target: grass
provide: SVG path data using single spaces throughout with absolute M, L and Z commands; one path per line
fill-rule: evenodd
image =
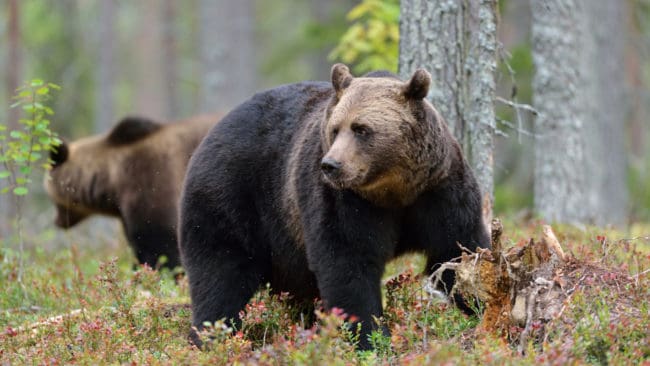
M 26 258 L 23 289 L 17 282 L 18 254 L 5 242 L 0 252 L 0 364 L 267 364 L 271 365 L 354 364 L 402 364 L 407 365 L 440 364 L 529 365 L 546 364 L 650 364 L 650 239 L 622 240 L 650 232 L 648 225 L 636 225 L 626 232 L 589 227 L 583 230 L 561 226 L 553 227 L 562 245 L 577 257 L 603 263 L 613 271 L 588 280 L 594 283 L 571 296 L 562 317 L 546 325 L 549 330 L 542 339 L 532 337 L 524 354 L 519 354 L 514 340 L 494 334 L 481 334 L 476 327 L 480 319 L 466 316 L 453 307 L 425 295 L 419 273 L 424 263 L 420 256 L 408 256 L 394 261 L 388 267 L 384 282 L 385 316 L 381 319 L 391 330 L 390 338 L 379 333 L 371 336 L 375 351 L 355 351 L 356 333 L 344 325 L 341 312 L 316 312 L 317 324 L 308 328 L 287 299 L 289 294 L 272 295 L 267 288 L 258 292 L 242 313 L 242 329 L 231 329 L 218 322 L 207 330 L 212 339 L 207 350 L 199 351 L 187 343 L 190 315 L 187 280 L 175 281 L 172 273 L 155 271 L 144 267 L 133 270 L 133 260 L 125 246 L 83 250 L 83 238 L 73 239 L 80 246 L 68 245 L 58 250 L 38 249 L 47 246 L 43 237 L 35 237 Z M 539 222 L 505 222 L 505 243 L 512 245 L 538 236 Z M 635 279 L 624 286 L 617 286 L 617 276 Z

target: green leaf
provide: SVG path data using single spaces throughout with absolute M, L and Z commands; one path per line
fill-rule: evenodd
M 28 189 L 25 187 L 21 187 L 23 186 L 14 188 L 13 193 L 18 196 L 23 196 L 27 194 L 28 193 Z
M 43 85 L 44 83 L 44 81 L 40 79 L 33 79 L 30 84 L 31 87 L 38 87 Z
M 6 194 L 10 189 L 10 187 L 6 187 L 2 188 L 2 190 L 0 190 L 0 194 Z
M 23 136 L 23 133 L 19 131 L 14 130 L 10 132 L 10 135 L 12 138 L 19 139 Z
M 31 167 L 27 166 L 21 166 L 20 169 L 21 174 L 25 175 L 29 175 L 31 172 Z
M 28 181 L 28 179 L 24 177 L 17 177 L 16 179 L 16 183 L 20 185 L 21 184 L 26 184 Z
M 20 164 L 26 162 L 27 158 L 21 155 L 15 154 L 12 157 L 15 162 Z
M 39 95 L 46 95 L 48 94 L 50 89 L 48 87 L 44 86 L 40 88 L 35 92 Z
M 48 86 L 51 88 L 56 90 L 60 90 L 61 88 L 60 86 L 54 83 L 50 83 L 52 82 L 48 83 Z
M 3 171 L 1 172 L 0 173 L 0 179 L 7 178 L 11 176 L 11 172 L 7 171 Z

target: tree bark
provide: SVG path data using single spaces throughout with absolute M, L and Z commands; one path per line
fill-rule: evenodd
M 164 53 L 162 49 L 162 2 L 158 0 L 141 0 L 135 5 L 143 14 L 138 31 L 136 54 L 137 65 L 136 84 L 136 104 L 134 112 L 158 120 L 167 120 L 165 104 L 165 92 L 163 70 L 163 61 Z
M 533 99 L 535 107 L 539 113 L 535 126 L 537 138 L 535 149 L 535 182 L 534 187 L 535 209 L 547 220 L 552 221 L 581 223 L 586 220 L 588 208 L 584 179 L 586 171 L 584 151 L 584 142 L 582 133 L 585 111 L 580 91 L 584 89 L 583 76 L 580 71 L 581 62 L 579 49 L 582 38 L 580 22 L 584 16 L 583 10 L 577 0 L 550 0 L 542 2 L 535 1 L 531 3 L 532 24 L 531 29 L 533 59 L 536 69 L 533 81 Z
M 572 223 L 619 224 L 624 222 L 627 214 L 626 171 L 627 166 L 624 149 L 624 120 L 626 116 L 623 59 L 624 30 L 622 4 L 605 0 L 549 0 L 531 3 L 533 56 L 536 70 L 533 82 L 534 104 L 539 113 L 536 123 L 535 207 L 545 220 Z
M 457 139 L 462 143 L 483 193 L 484 218 L 487 225 L 491 222 L 493 194 L 493 146 L 495 126 L 494 101 L 495 91 L 497 15 L 496 0 L 469 0 L 465 1 L 443 0 L 401 0 L 399 71 L 402 77 L 407 78 L 417 67 L 424 67 L 432 73 L 430 100 L 446 120 Z
M 164 0 L 163 6 L 162 39 L 162 48 L 163 52 L 162 63 L 166 110 L 165 112 L 167 119 L 175 119 L 179 117 L 180 109 L 178 94 L 178 56 L 177 33 L 177 25 L 176 21 L 177 15 L 176 7 L 178 3 L 174 0 Z
M 580 59 L 588 63 L 583 70 L 591 70 L 585 76 L 587 80 L 589 110 L 585 144 L 589 165 L 587 181 L 590 187 L 590 202 L 592 211 L 589 219 L 598 225 L 611 224 L 624 224 L 627 214 L 627 162 L 625 150 L 625 120 L 628 115 L 625 81 L 624 55 L 625 51 L 626 33 L 624 14 L 625 8 L 624 3 L 607 0 L 583 0 L 587 17 L 587 23 L 583 35 L 588 38 L 582 43 L 589 46 L 586 56 Z
M 99 39 L 97 71 L 98 79 L 98 84 L 96 96 L 96 106 L 95 133 L 107 132 L 115 122 L 114 107 L 114 100 L 115 62 L 114 56 L 116 47 L 115 40 L 115 22 L 116 2 L 113 0 L 103 0 L 101 3 L 101 16 L 99 22 Z
M 202 112 L 211 112 L 229 109 L 239 104 L 255 92 L 257 68 L 254 56 L 254 5 L 252 0 L 231 1 L 227 0 L 201 0 L 199 4 L 200 29 L 199 42 L 200 54 L 203 72 L 201 81 L 202 101 L 200 108 Z

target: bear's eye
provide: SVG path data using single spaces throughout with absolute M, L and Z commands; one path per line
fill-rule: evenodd
M 331 132 L 331 138 L 334 139 L 335 139 L 339 132 L 339 128 L 337 127 L 338 128 L 334 128 Z
M 351 129 L 354 134 L 358 136 L 366 136 L 370 134 L 371 132 L 370 128 L 366 126 L 357 124 L 352 124 Z

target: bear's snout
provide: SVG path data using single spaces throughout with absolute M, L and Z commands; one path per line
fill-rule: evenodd
M 324 157 L 321 162 L 321 169 L 324 174 L 329 178 L 338 178 L 340 174 L 342 165 L 340 162 L 329 157 Z

